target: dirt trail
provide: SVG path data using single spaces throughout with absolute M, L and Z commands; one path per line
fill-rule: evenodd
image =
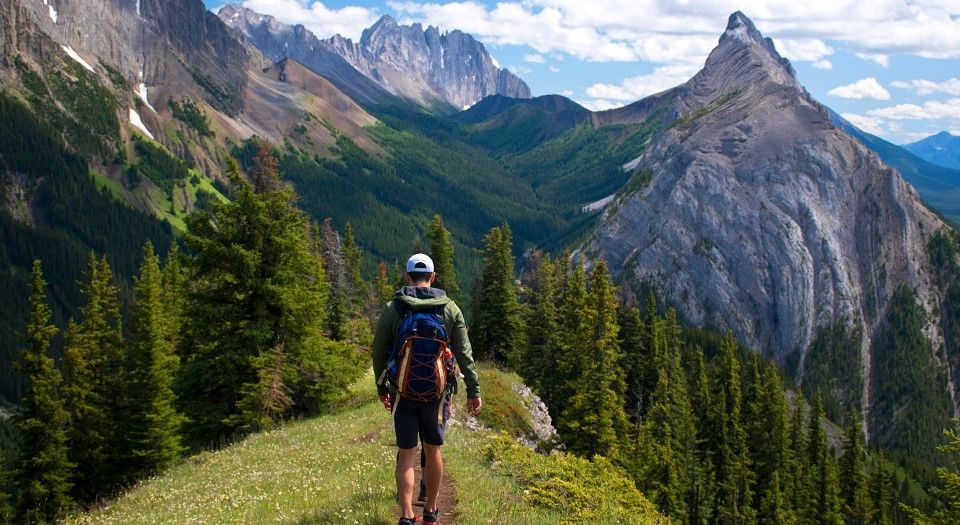
M 441 513 L 439 521 L 440 525 L 452 525 L 456 523 L 456 515 L 454 507 L 455 501 L 456 488 L 451 477 L 445 472 L 441 485 L 437 503 L 439 509 Z M 419 490 L 419 484 L 421 477 L 421 470 L 419 464 L 415 468 L 414 500 Z M 413 501 L 414 509 L 418 516 L 422 516 L 422 512 L 425 502 Z M 396 509 L 399 516 L 399 505 Z

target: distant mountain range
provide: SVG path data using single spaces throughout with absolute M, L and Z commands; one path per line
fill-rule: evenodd
M 945 167 L 955 169 L 960 169 L 960 137 L 944 131 L 920 141 L 901 146 L 908 151 L 929 162 Z
M 386 102 L 383 92 L 429 107 L 448 112 L 464 110 L 489 95 L 503 95 L 516 98 L 530 98 L 530 88 L 513 74 L 497 65 L 482 44 L 466 33 L 455 31 L 441 34 L 435 26 L 425 30 L 418 24 L 402 26 L 389 16 L 385 16 L 364 32 L 357 43 L 337 35 L 322 41 L 301 25 L 291 26 L 237 5 L 227 5 L 218 11 L 221 20 L 246 38 L 269 58 L 276 61 L 288 58 L 296 60 L 331 81 L 359 102 Z

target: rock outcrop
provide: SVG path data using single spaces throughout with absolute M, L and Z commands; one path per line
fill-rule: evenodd
M 791 66 L 742 13 L 735 13 L 704 67 L 691 81 L 618 113 L 635 121 L 656 113 L 668 124 L 636 162 L 632 183 L 607 208 L 601 224 L 580 253 L 591 262 L 603 258 L 628 291 L 652 284 L 686 321 L 733 332 L 742 342 L 783 364 L 792 362 L 801 381 L 807 351 L 821 330 L 839 319 L 862 332 L 860 361 L 864 378 L 870 378 L 872 340 L 898 286 L 910 287 L 927 313 L 934 314 L 939 301 L 925 248 L 929 237 L 946 225 L 921 203 L 915 190 L 865 146 L 832 124 L 827 109 L 812 99 L 798 81 Z M 935 321 L 926 328 L 933 342 L 941 341 Z M 869 379 L 864 382 L 864 406 L 870 407 Z

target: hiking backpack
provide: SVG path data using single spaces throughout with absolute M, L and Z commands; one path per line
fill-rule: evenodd
M 426 309 L 411 310 L 409 306 L 399 301 L 394 301 L 401 316 L 400 327 L 388 358 L 386 371 L 391 382 L 397 390 L 400 396 L 415 401 L 425 402 L 439 400 L 455 380 L 453 356 L 449 348 L 449 342 L 443 322 L 444 305 Z

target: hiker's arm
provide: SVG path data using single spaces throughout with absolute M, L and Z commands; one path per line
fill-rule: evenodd
M 374 375 L 374 379 L 376 383 L 378 395 L 381 396 L 388 394 L 390 389 L 384 384 L 380 384 L 380 378 L 386 368 L 386 364 L 388 359 L 390 346 L 395 335 L 395 328 L 393 328 L 394 309 L 392 303 L 388 303 L 381 313 L 376 329 L 372 346 L 372 358 Z
M 447 307 L 445 313 L 451 317 L 449 323 L 445 319 L 445 324 L 453 328 L 449 330 L 452 343 L 452 349 L 458 365 L 464 377 L 464 382 L 467 389 L 467 397 L 471 399 L 480 398 L 480 387 L 476 365 L 474 360 L 465 322 L 462 312 L 456 304 L 451 302 Z

